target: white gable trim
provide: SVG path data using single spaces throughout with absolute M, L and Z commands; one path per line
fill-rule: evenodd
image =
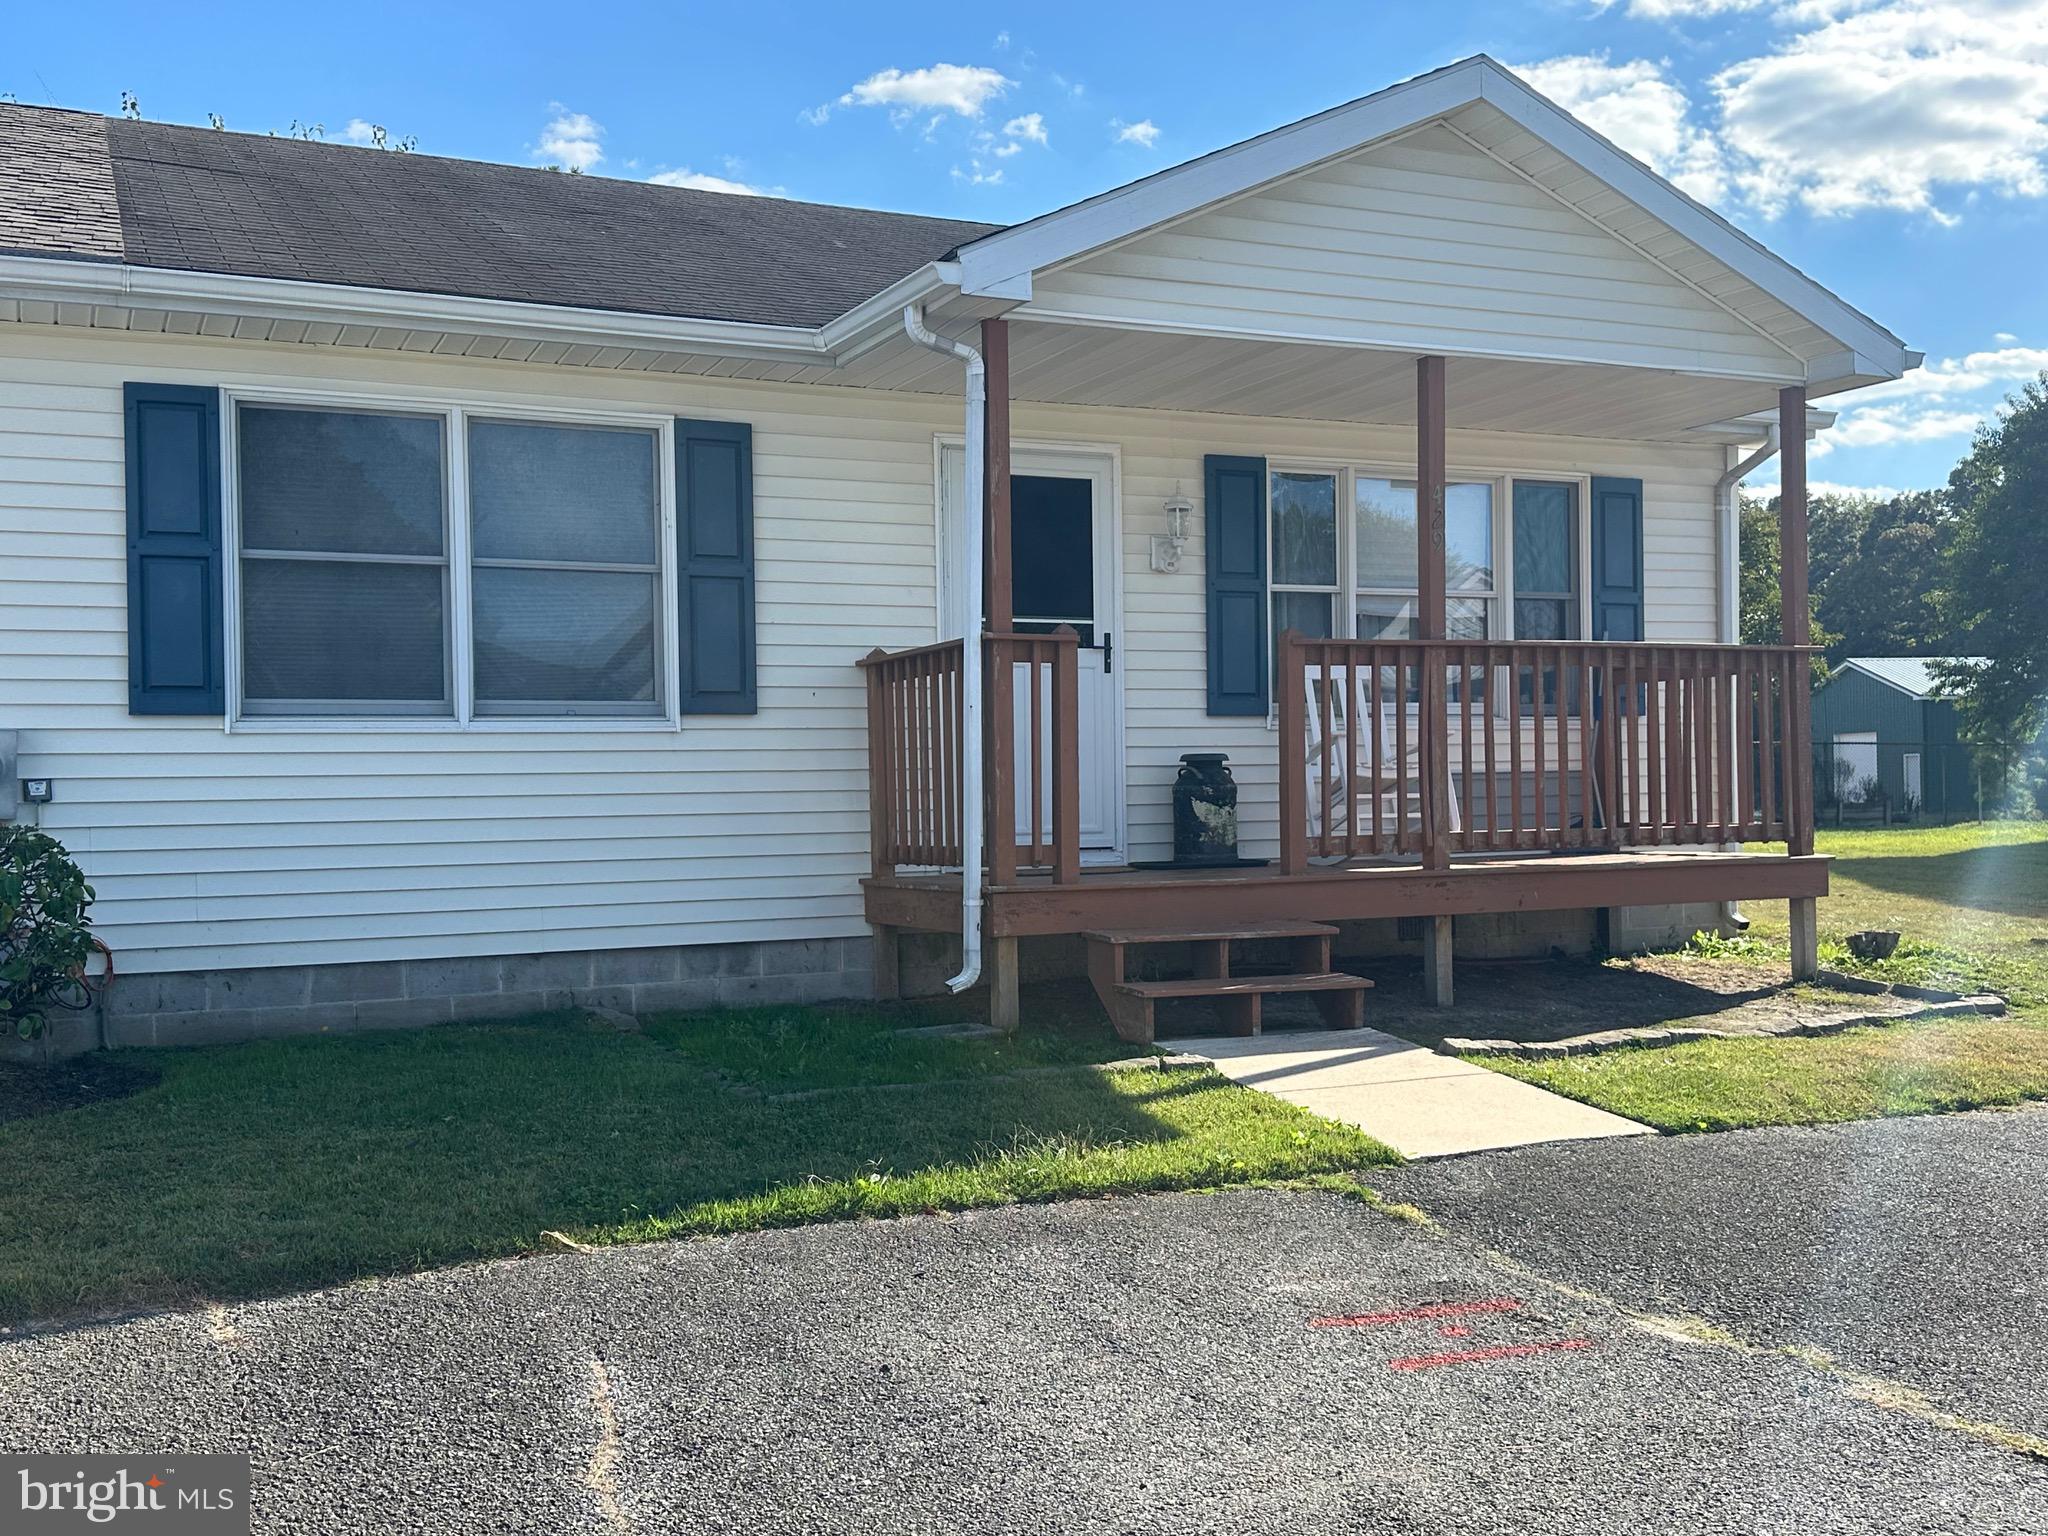
M 1293 175 L 1481 99 L 1477 81 L 1481 60 L 1471 59 L 1200 158 L 965 245 L 957 253 L 963 291 L 976 295 Z
M 1490 58 L 1477 56 L 969 244 L 956 253 L 961 287 L 965 294 L 1012 297 L 1038 272 L 1168 223 L 1483 100 L 1647 212 L 1832 337 L 1877 377 L 1899 377 L 1918 360 L 1901 341 L 1541 96 Z
M 1483 60 L 1489 67 L 1483 74 L 1480 97 L 1624 196 L 1810 322 L 1876 363 L 1885 377 L 1898 378 L 1918 360 L 1898 338 L 1631 157 L 1490 60 Z

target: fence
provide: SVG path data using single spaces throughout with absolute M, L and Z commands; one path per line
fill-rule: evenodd
M 1942 823 L 1979 818 L 1982 812 L 1981 788 L 1969 749 L 1965 745 L 1879 738 L 1875 733 L 1846 733 L 1812 743 L 1812 765 L 1815 807 L 1820 826 L 1838 826 Z

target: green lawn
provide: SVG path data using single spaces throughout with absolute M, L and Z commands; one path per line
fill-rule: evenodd
M 1075 1063 L 1129 1055 L 1105 1030 L 1026 1030 L 1013 1041 L 907 1038 L 893 1031 L 924 1016 L 880 1009 L 768 1009 L 651 1021 L 645 1034 L 620 1034 L 577 1016 L 149 1054 L 162 1081 L 132 1096 L 0 1124 L 7 1193 L 0 1203 L 0 1322 L 148 1304 L 223 1301 L 536 1249 L 551 1229 L 594 1244 L 859 1216 L 1325 1175 L 1395 1159 L 1380 1143 L 1197 1068 L 1100 1070 Z
M 2014 1005 L 2008 1017 L 1959 1019 L 1854 1031 L 1836 1037 L 1716 1041 L 1540 1062 L 1486 1060 L 1490 1067 L 1671 1131 L 1717 1130 L 1756 1125 L 1820 1123 L 1884 1115 L 1923 1113 L 2048 1098 L 2048 824 L 1994 823 L 1946 828 L 1822 831 L 1818 851 L 1832 855 L 1831 894 L 1819 904 L 1823 963 L 1887 979 L 2003 993 Z M 1732 947 L 1731 963 L 1786 964 L 1786 909 L 1783 902 L 1747 905 L 1755 943 Z M 1841 942 L 1846 933 L 1869 928 L 1897 929 L 1904 937 L 1895 958 L 1878 966 L 1855 962 Z

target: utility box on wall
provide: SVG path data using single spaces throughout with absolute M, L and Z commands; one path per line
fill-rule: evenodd
M 18 733 L 11 730 L 0 730 L 0 822 L 12 821 L 18 814 Z

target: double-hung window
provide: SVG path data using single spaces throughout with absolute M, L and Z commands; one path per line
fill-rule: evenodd
M 659 715 L 660 711 L 661 591 L 658 435 L 651 431 L 473 418 L 467 425 L 475 711 L 483 716 Z
M 236 409 L 241 706 L 247 717 L 615 719 L 666 716 L 662 436 L 657 426 L 539 421 L 496 412 L 383 410 L 244 401 Z
M 243 702 L 249 715 L 450 715 L 454 698 L 449 632 L 451 607 L 445 420 L 437 415 L 246 405 L 239 410 L 240 565 Z
M 1340 557 L 1338 509 L 1342 475 L 1332 470 L 1279 470 L 1270 475 L 1269 500 L 1272 535 L 1270 602 L 1274 658 L 1278 656 L 1277 635 L 1291 628 L 1312 639 L 1343 636 L 1342 620 L 1346 590 Z

